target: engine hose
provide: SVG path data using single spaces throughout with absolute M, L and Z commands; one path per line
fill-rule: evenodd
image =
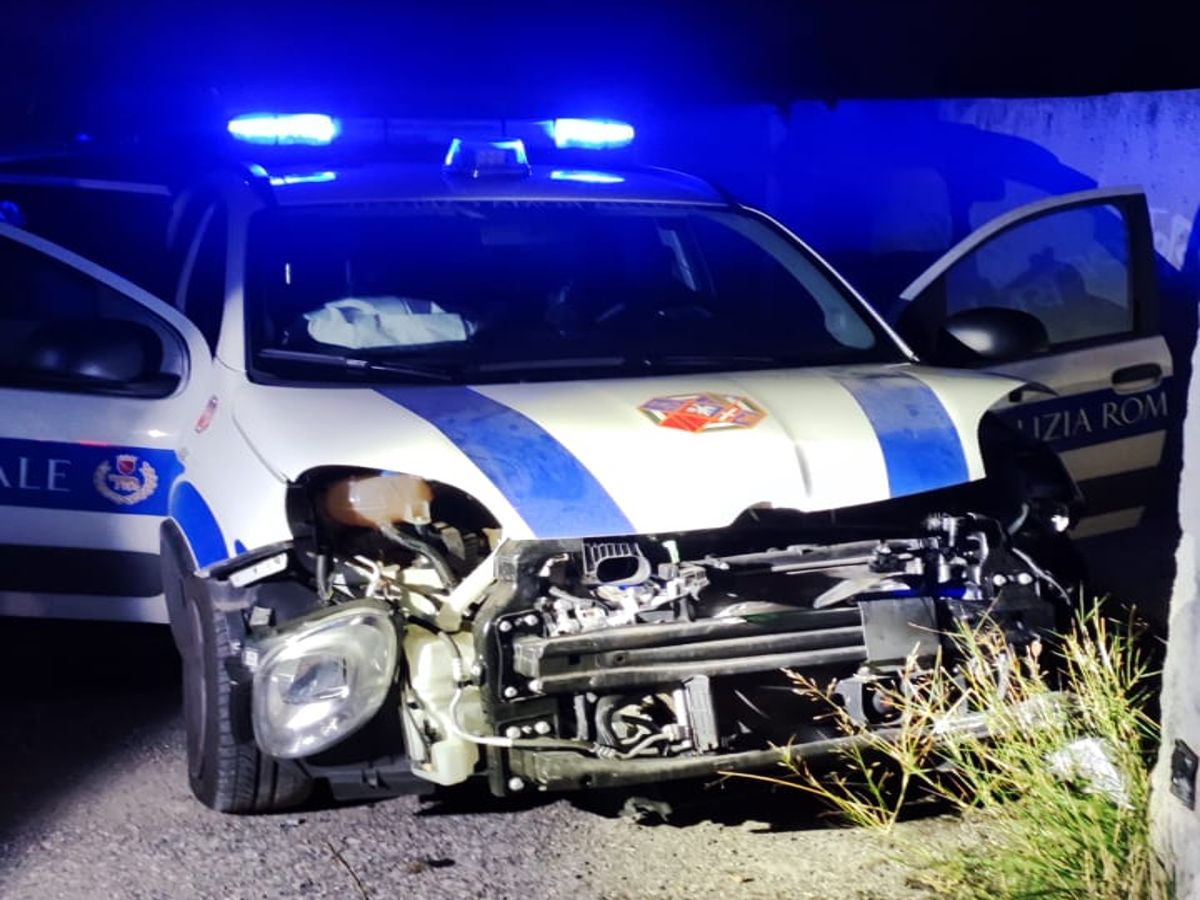
M 406 534 L 389 523 L 383 523 L 379 527 L 381 533 L 390 540 L 403 547 L 428 559 L 442 581 L 446 590 L 452 590 L 460 581 L 450 568 L 446 559 L 429 543 L 419 538 Z
M 654 745 L 669 740 L 665 734 L 659 733 L 650 735 L 637 744 L 629 750 L 617 754 L 617 758 L 622 759 L 632 759 L 646 749 Z
M 457 687 L 449 707 L 448 725 L 451 732 L 458 738 L 481 745 L 515 749 L 546 749 L 569 750 L 597 755 L 600 748 L 587 742 L 558 738 L 511 738 L 494 735 L 477 735 L 463 729 L 458 722 L 458 707 L 464 695 L 464 688 Z
M 1071 597 L 1053 576 L 1038 566 L 1028 554 L 1015 547 L 1009 547 L 1010 551 L 1024 561 L 1035 575 L 1056 590 L 1063 602 L 1070 606 L 1072 605 Z
M 611 715 L 616 705 L 620 702 L 620 698 L 613 696 L 607 696 L 598 698 L 595 705 L 594 716 L 598 741 L 605 746 L 616 746 L 619 742 L 611 727 Z
M 551 586 L 548 590 L 549 594 L 554 597 L 582 604 L 591 604 L 596 601 L 592 598 L 587 598 L 579 597 L 570 593 L 563 589 L 556 586 Z
M 332 590 L 329 583 L 328 566 L 328 557 L 323 553 L 319 553 L 316 558 L 315 575 L 316 586 L 318 598 L 325 603 L 329 603 L 332 597 Z
M 1016 519 L 1006 528 L 1008 535 L 1015 535 L 1024 524 L 1029 514 L 1030 510 L 1029 504 L 1022 502 L 1020 512 Z
M 558 749 L 597 754 L 599 748 L 589 742 L 557 738 L 512 738 L 496 735 L 477 735 L 463 729 L 459 722 L 459 706 L 464 696 L 465 676 L 465 667 L 460 650 L 451 637 L 444 631 L 438 633 L 439 639 L 448 644 L 454 655 L 452 663 L 452 675 L 455 681 L 455 691 L 450 703 L 446 724 L 448 729 L 454 736 L 466 741 L 480 745 L 516 749 Z

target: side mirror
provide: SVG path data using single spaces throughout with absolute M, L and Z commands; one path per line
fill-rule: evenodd
M 115 319 L 65 319 L 43 324 L 29 335 L 18 363 L 19 378 L 30 385 L 128 396 L 161 397 L 172 393 L 180 381 L 177 375 L 162 372 L 163 352 L 162 339 L 151 327 L 139 322 Z
M 999 307 L 983 307 L 959 312 L 948 317 L 934 336 L 930 362 L 948 365 L 973 365 L 1008 362 L 1042 354 L 1049 350 L 1050 342 L 1045 326 L 1033 315 L 1017 310 Z

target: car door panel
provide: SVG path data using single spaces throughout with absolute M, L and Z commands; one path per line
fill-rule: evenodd
M 1058 454 L 1081 489 L 1087 503 L 1084 517 L 1071 533 L 1079 539 L 1138 525 L 1141 520 L 1147 496 L 1163 458 L 1168 430 L 1175 413 L 1170 358 L 1163 338 L 1147 338 L 1004 366 L 1005 373 L 1031 382 L 1070 387 L 1058 396 L 1024 390 L 1017 402 L 1005 401 L 996 409 L 1025 433 L 1047 444 Z M 1128 358 L 1157 359 L 1161 362 L 1135 364 L 1155 367 L 1159 375 L 1131 390 L 1129 384 L 1115 383 L 1113 377 Z
M 1043 354 L 983 367 L 1030 383 L 1031 387 L 1016 390 L 996 409 L 1018 428 L 1057 451 L 1079 484 L 1087 505 L 1084 516 L 1071 533 L 1078 539 L 1136 526 L 1155 487 L 1172 417 L 1178 415 L 1180 400 L 1168 345 L 1161 335 L 1151 232 L 1145 198 L 1138 188 L 1111 188 L 1049 198 L 1017 209 L 991 221 L 959 243 L 902 293 L 901 330 L 921 355 L 930 356 L 933 335 L 950 314 L 979 306 L 999 306 L 1035 315 L 1046 328 L 1051 347 Z
M 0 316 L 35 335 L 40 326 L 68 312 L 87 328 L 88 315 L 143 323 L 162 339 L 160 366 L 179 382 L 165 397 L 114 396 L 112 385 L 84 380 L 64 383 L 25 381 L 18 368 L 8 370 L 0 389 L 0 539 L 0 553 L 23 563 L 0 566 L 0 613 L 162 620 L 158 585 L 149 575 L 157 570 L 158 526 L 166 512 L 170 489 L 183 467 L 174 450 L 205 405 L 212 359 L 201 335 L 186 318 L 142 289 L 67 250 L 17 228 L 0 224 L 0 257 L 16 268 L 0 269 Z

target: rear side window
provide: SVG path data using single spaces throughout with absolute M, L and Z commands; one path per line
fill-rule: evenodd
M 138 302 L 93 277 L 61 261 L 15 241 L 0 237 L 0 386 L 133 396 L 165 396 L 173 392 L 185 372 L 185 353 L 182 342 L 173 329 Z

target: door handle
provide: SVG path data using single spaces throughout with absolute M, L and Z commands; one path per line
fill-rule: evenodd
M 1037 394 L 1043 394 L 1053 397 L 1059 396 L 1058 392 L 1052 388 L 1039 382 L 1030 381 L 1010 391 L 1008 395 L 1008 400 L 1014 404 L 1022 402 L 1028 393 Z
M 1112 375 L 1112 388 L 1119 394 L 1133 394 L 1137 391 L 1142 391 L 1157 387 L 1163 381 L 1163 367 L 1154 362 L 1139 362 L 1139 364 L 1118 368 Z
M 1143 363 L 1120 368 L 1113 372 L 1111 378 L 1114 388 L 1120 391 L 1131 392 L 1155 387 L 1161 382 L 1163 375 L 1162 367 L 1156 363 Z

